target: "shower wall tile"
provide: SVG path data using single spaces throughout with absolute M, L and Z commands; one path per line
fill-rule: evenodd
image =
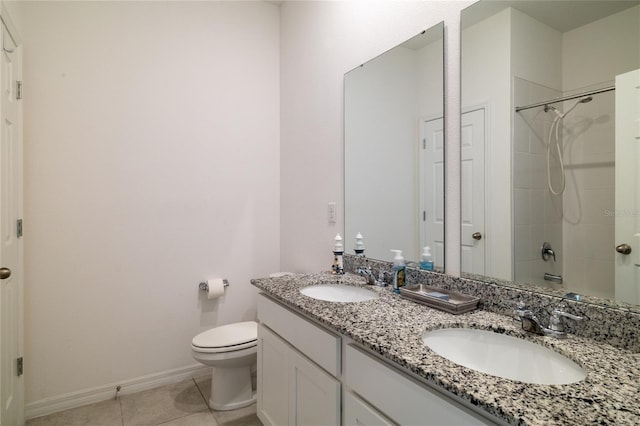
M 591 259 L 593 260 L 585 259 L 584 263 L 585 279 L 585 287 L 589 289 L 590 293 L 596 296 L 608 298 L 612 296 L 611 286 L 612 282 L 611 277 L 613 261 Z
M 531 230 L 529 225 L 516 225 L 514 230 L 515 246 L 515 260 L 520 261 L 529 260 L 527 246 L 528 248 L 528 243 L 531 239 Z
M 585 235 L 584 254 L 585 259 L 602 260 L 611 264 L 608 268 L 611 268 L 615 259 L 615 252 L 613 248 L 615 245 L 615 237 L 613 233 L 611 233 L 608 225 L 592 224 L 584 224 L 580 226 L 580 232 Z
M 588 172 L 584 172 L 579 175 L 579 178 L 582 186 L 585 190 L 596 189 L 605 189 L 612 190 L 615 186 L 615 170 L 609 163 L 604 165 L 590 168 Z
M 545 224 L 544 192 L 544 190 L 532 190 L 529 192 L 530 198 L 530 219 L 531 223 L 536 224 Z
M 614 225 L 613 216 L 608 216 L 606 212 L 615 210 L 615 193 L 613 189 L 599 189 L 585 190 L 582 197 L 584 213 L 582 223 L 591 224 Z
M 528 225 L 531 221 L 530 214 L 532 210 L 531 202 L 530 197 L 530 191 L 526 189 L 516 188 L 513 190 L 514 194 L 513 200 L 514 204 L 514 225 Z
M 529 140 L 530 131 L 524 119 L 521 115 L 516 114 L 515 118 L 515 122 L 518 124 L 514 126 L 514 139 L 513 144 L 515 152 L 528 153 L 530 141 Z

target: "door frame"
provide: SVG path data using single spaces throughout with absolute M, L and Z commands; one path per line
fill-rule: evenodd
M 23 218 L 23 106 L 16 94 L 16 82 L 22 80 L 22 40 L 3 1 L 0 5 L 0 24 L 2 32 L 0 39 L 2 46 L 2 53 L 15 54 L 14 62 L 15 67 L 8 83 L 12 85 L 10 95 L 16 103 L 17 115 L 15 132 L 14 134 L 17 141 L 16 148 L 17 175 L 16 189 L 16 220 Z M 17 335 L 17 358 L 24 357 L 24 271 L 23 240 L 21 235 L 17 235 L 17 221 L 12 232 L 16 232 L 17 258 L 17 264 L 11 275 L 14 280 L 17 291 L 17 322 L 15 331 Z M 15 392 L 17 411 L 17 419 L 10 420 L 12 425 L 15 421 L 18 425 L 24 425 L 24 375 L 20 375 L 15 383 Z M 0 107 L 0 131 L 4 132 L 2 125 L 5 116 Z M 9 420 L 0 418 L 0 424 L 8 425 Z M 5 378 L 3 374 L 0 378 L 3 382 L 0 391 L 4 386 Z M 5 326 L 1 323 L 3 313 L 0 311 L 0 327 Z M 7 78 L 0 72 L 0 78 Z M 10 38 L 10 46 L 5 42 Z M 0 400 L 5 400 L 0 394 Z M 17 359 L 10 362 L 17 362 Z

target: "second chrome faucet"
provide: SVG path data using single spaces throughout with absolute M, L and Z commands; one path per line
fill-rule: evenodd
M 544 327 L 534 313 L 528 308 L 524 302 L 520 301 L 517 307 L 513 312 L 516 318 L 520 320 L 522 324 L 522 328 L 526 331 L 540 335 L 548 335 L 557 338 L 565 338 L 567 335 L 565 324 L 565 319 L 568 318 L 575 321 L 582 321 L 586 318 L 565 312 L 566 306 L 562 301 L 552 312 L 550 318 L 549 327 Z

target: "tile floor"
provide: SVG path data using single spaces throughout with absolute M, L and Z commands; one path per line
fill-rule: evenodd
M 256 415 L 256 404 L 241 409 L 225 412 L 210 410 L 207 404 L 210 392 L 210 376 L 204 376 L 129 395 L 121 395 L 118 400 L 113 399 L 28 420 L 25 426 L 129 426 L 140 425 L 149 426 L 153 425 L 174 426 L 262 426 Z

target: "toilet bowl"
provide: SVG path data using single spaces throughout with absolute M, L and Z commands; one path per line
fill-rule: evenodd
M 195 360 L 203 364 L 213 367 L 211 390 L 209 401 L 210 408 L 221 411 L 231 410 L 247 406 L 255 402 L 256 396 L 252 389 L 251 372 L 251 367 L 256 364 L 257 356 L 257 322 L 249 321 L 220 326 L 206 331 L 195 336 L 192 341 L 192 354 Z

